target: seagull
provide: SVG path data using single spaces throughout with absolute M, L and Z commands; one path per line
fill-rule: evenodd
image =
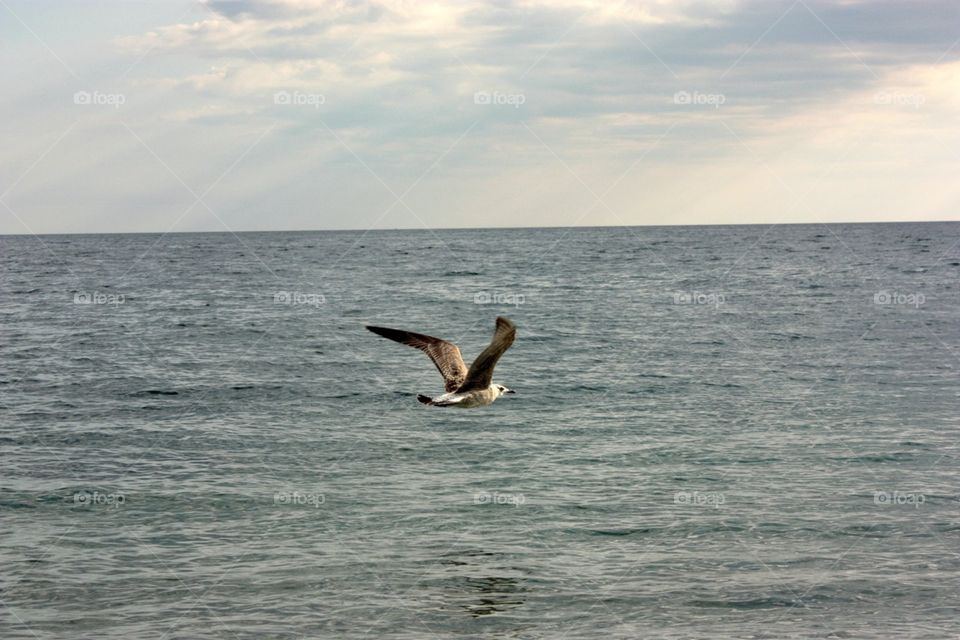
M 494 367 L 502 355 L 513 344 L 516 334 L 516 326 L 506 317 L 497 317 L 495 331 L 490 344 L 477 358 L 468 369 L 463 361 L 460 350 L 456 345 L 446 340 L 407 331 L 367 325 L 367 329 L 381 336 L 416 348 L 427 354 L 440 372 L 444 380 L 446 393 L 432 398 L 421 394 L 417 396 L 419 402 L 430 406 L 469 408 L 488 405 L 504 394 L 515 394 L 513 390 L 492 381 Z

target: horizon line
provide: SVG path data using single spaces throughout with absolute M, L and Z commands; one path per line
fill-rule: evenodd
M 410 231 L 484 231 L 532 229 L 546 230 L 651 228 L 679 228 L 756 226 L 760 227 L 781 226 L 875 225 L 888 224 L 913 224 L 956 223 L 960 220 L 933 220 L 844 221 L 818 222 L 767 222 L 675 224 L 596 225 L 509 226 L 497 227 L 426 227 L 360 228 L 268 229 L 230 230 L 160 231 L 130 231 L 52 232 L 36 233 L 29 231 L 17 233 L 0 233 L 0 237 L 98 235 L 176 235 L 199 234 L 244 234 L 267 233 L 354 233 Z

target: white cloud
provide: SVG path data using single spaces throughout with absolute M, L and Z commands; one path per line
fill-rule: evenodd
M 909 40 L 917 30 L 889 5 L 807 3 L 843 40 L 843 44 L 810 13 L 799 6 L 770 28 L 791 4 L 717 1 L 606 2 L 526 0 L 511 3 L 325 2 L 315 0 L 209 2 L 203 12 L 108 38 L 90 36 L 83 49 L 108 52 L 80 70 L 84 85 L 77 87 L 45 49 L 27 50 L 25 66 L 4 73 L 40 79 L 36 88 L 0 106 L 0 116 L 18 124 L 0 156 L 0 168 L 13 176 L 41 154 L 50 132 L 77 122 L 76 130 L 15 189 L 10 201 L 35 215 L 40 230 L 58 230 L 65 214 L 45 201 L 53 193 L 90 195 L 71 230 L 99 207 L 149 211 L 128 230 L 165 228 L 178 185 L 125 127 L 130 127 L 190 185 L 202 190 L 268 130 L 218 187 L 218 205 L 239 225 L 267 223 L 282 226 L 350 227 L 373 223 L 392 199 L 370 169 L 399 193 L 430 169 L 410 198 L 424 222 L 447 226 L 483 219 L 495 224 L 592 224 L 790 220 L 891 215 L 915 199 L 909 215 L 943 217 L 955 209 L 957 192 L 936 182 L 957 167 L 960 68 L 956 54 L 934 63 L 950 44 L 945 35 L 935 48 Z M 79 109 L 68 100 L 75 90 L 99 88 L 124 92 L 127 104 L 116 110 Z M 71 167 L 85 150 L 75 145 L 97 133 L 97 162 Z M 636 161 L 635 166 L 607 197 L 611 207 L 597 206 L 581 219 L 584 209 Z M 385 225 L 419 226 L 420 221 L 399 206 L 380 221 Z M 677 91 L 723 96 L 723 103 L 677 104 Z M 318 200 L 325 206 L 314 214 L 257 216 L 255 208 L 313 211 Z M 98 174 L 121 180 L 123 188 L 88 190 Z M 477 105 L 476 92 L 523 98 Z M 909 14 L 926 29 L 936 22 L 933 9 Z M 279 104 L 275 92 L 306 95 L 301 104 Z M 874 11 L 874 21 L 866 25 L 861 12 Z

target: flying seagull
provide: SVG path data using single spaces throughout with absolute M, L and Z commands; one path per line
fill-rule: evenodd
M 493 370 L 500 357 L 513 344 L 516 334 L 516 327 L 509 319 L 497 316 L 495 332 L 490 344 L 477 358 L 468 369 L 464 363 L 459 348 L 451 342 L 430 336 L 406 331 L 367 325 L 368 330 L 386 338 L 417 348 L 427 354 L 440 372 L 444 380 L 446 393 L 433 398 L 420 394 L 416 397 L 421 403 L 434 406 L 451 406 L 466 408 L 489 405 L 502 395 L 516 393 L 507 387 L 492 382 Z

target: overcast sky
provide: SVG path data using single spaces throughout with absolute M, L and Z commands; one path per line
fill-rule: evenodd
M 746 223 L 959 219 L 960 195 L 960 4 L 955 0 L 899 1 L 871 0 L 650 0 L 625 3 L 570 0 L 470 2 L 272 0 L 75 2 L 0 0 L 0 133 L 0 233 L 19 233 Z

